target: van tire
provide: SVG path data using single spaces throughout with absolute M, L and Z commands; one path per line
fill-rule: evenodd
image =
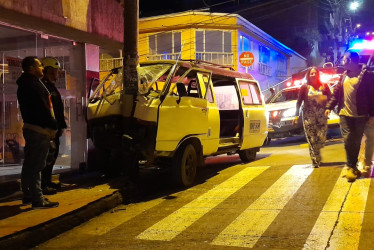
M 191 144 L 187 144 L 179 148 L 174 158 L 174 180 L 177 186 L 189 187 L 193 185 L 195 180 L 197 167 L 198 163 L 197 155 L 195 147 Z
M 241 150 L 239 151 L 239 155 L 240 159 L 244 162 L 250 162 L 255 160 L 256 159 L 256 155 L 257 151 L 256 149 L 248 149 L 244 150 Z

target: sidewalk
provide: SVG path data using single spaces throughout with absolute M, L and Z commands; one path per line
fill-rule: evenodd
M 122 203 L 123 199 L 121 189 L 126 181 L 125 177 L 119 177 L 111 179 L 104 178 L 98 173 L 89 173 L 83 174 L 71 173 L 64 177 L 63 174 L 60 178 L 64 184 L 61 191 L 54 195 L 45 196 L 52 201 L 57 201 L 61 204 L 57 208 L 41 209 L 32 209 L 30 205 L 22 205 L 22 193 L 19 189 L 19 180 L 15 178 L 5 184 L 11 186 L 11 188 L 18 187 L 13 194 L 0 198 L 0 249 L 26 249 L 32 247 L 74 227 Z M 4 184 L 4 180 L 0 180 Z

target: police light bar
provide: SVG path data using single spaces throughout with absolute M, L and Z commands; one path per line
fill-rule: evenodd
M 370 40 L 358 40 L 360 41 L 355 41 L 351 47 L 350 49 L 355 50 L 362 50 L 366 49 L 370 50 L 374 50 L 374 40 L 368 41 Z

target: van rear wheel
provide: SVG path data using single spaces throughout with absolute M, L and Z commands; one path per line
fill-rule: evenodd
M 256 149 L 248 149 L 244 150 L 240 150 L 239 152 L 239 155 L 240 159 L 244 162 L 250 162 L 255 160 L 257 151 Z
M 176 156 L 175 154 L 174 163 L 174 178 L 177 185 L 180 186 L 188 187 L 192 186 L 195 180 L 197 167 L 198 163 L 196 150 L 192 144 L 188 144 L 178 150 Z

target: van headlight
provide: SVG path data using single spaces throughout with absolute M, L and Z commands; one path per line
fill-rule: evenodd
M 287 109 L 282 112 L 282 115 L 284 118 L 289 117 L 293 117 L 297 114 L 295 114 L 296 112 L 296 108 L 289 108 L 291 109 Z

